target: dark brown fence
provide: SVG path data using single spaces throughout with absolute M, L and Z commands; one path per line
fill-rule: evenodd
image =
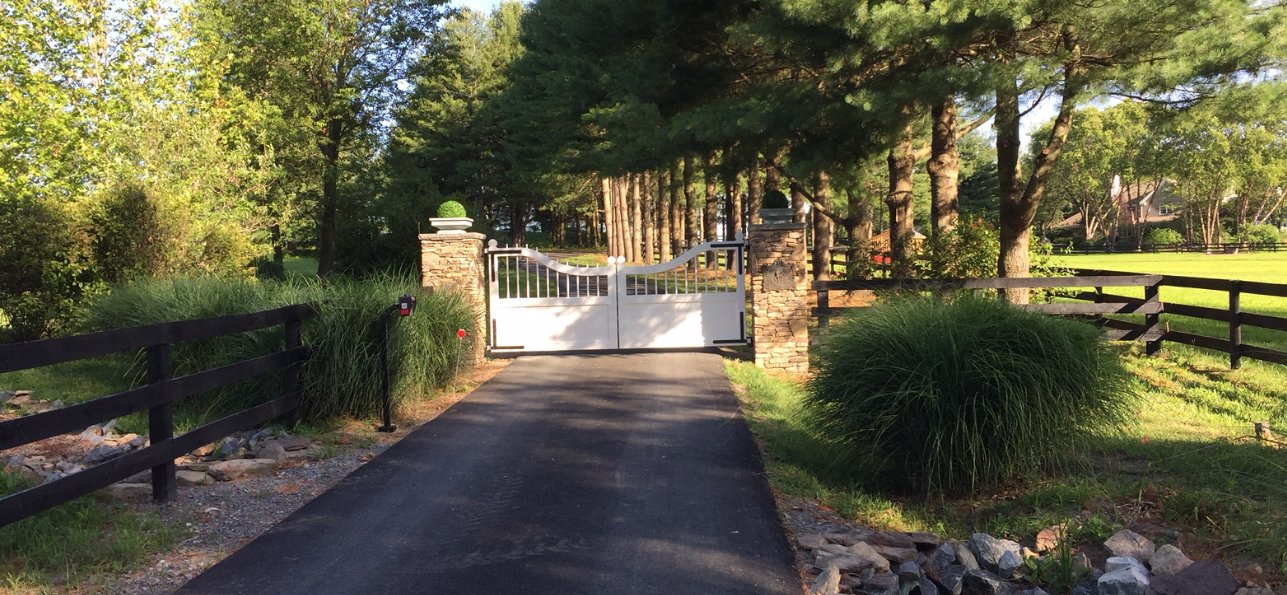
M 237 431 L 244 430 L 297 409 L 300 396 L 299 370 L 308 353 L 300 338 L 301 322 L 315 313 L 311 305 L 296 305 L 262 312 L 156 324 L 53 339 L 0 345 L 0 373 L 33 368 L 129 351 L 147 350 L 147 384 L 121 393 L 0 423 L 0 451 L 62 434 L 81 431 L 88 426 L 141 410 L 148 410 L 150 445 L 54 481 L 0 498 L 0 527 L 9 524 L 150 469 L 154 500 L 166 501 L 175 495 L 175 459 L 203 445 Z M 176 436 L 172 435 L 174 403 L 182 399 L 271 372 L 281 372 L 285 389 L 280 397 Z M 278 326 L 284 325 L 284 349 L 267 355 L 176 378 L 172 377 L 171 345 Z
M 1094 303 L 1076 303 L 1064 302 L 1028 304 L 1024 308 L 1055 315 L 1093 316 L 1110 340 L 1145 341 L 1147 354 L 1153 355 L 1168 341 L 1230 353 L 1230 367 L 1239 368 L 1243 357 L 1287 365 L 1287 353 L 1242 343 L 1242 328 L 1248 326 L 1287 332 L 1287 318 L 1244 312 L 1240 309 L 1240 297 L 1243 293 L 1287 297 L 1287 285 L 1164 275 L 1144 275 L 1107 271 L 1081 270 L 1076 277 L 919 280 L 875 279 L 871 280 L 815 281 L 813 287 L 817 293 L 817 307 L 813 310 L 821 326 L 826 327 L 829 317 L 846 309 L 830 307 L 830 290 L 896 290 L 937 292 L 964 289 L 1006 289 L 1015 288 L 1048 289 L 1086 288 L 1070 297 Z M 1223 309 L 1166 303 L 1159 299 L 1162 286 L 1188 287 L 1229 292 L 1229 309 Z M 1229 330 L 1228 338 L 1218 338 L 1166 329 L 1161 323 L 1160 315 L 1165 314 L 1226 322 Z M 1132 297 L 1104 292 L 1105 287 L 1142 287 L 1144 298 Z M 1114 314 L 1139 314 L 1145 316 L 1142 323 L 1108 317 Z
M 1251 294 L 1287 298 L 1287 284 L 1281 284 L 1172 275 L 1163 275 L 1159 286 L 1167 286 L 1218 291 L 1227 293 L 1227 309 L 1215 308 L 1172 303 L 1164 303 L 1164 314 L 1209 320 L 1225 323 L 1228 330 L 1227 337 L 1213 337 L 1168 329 L 1163 340 L 1229 353 L 1231 369 L 1239 368 L 1243 357 L 1287 365 L 1287 352 L 1245 344 L 1242 339 L 1242 328 L 1253 327 L 1287 332 L 1287 318 L 1241 311 L 1241 298 L 1242 294 Z M 1083 269 L 1077 269 L 1076 274 L 1087 277 L 1128 276 L 1132 273 Z M 1115 299 L 1139 302 L 1138 298 L 1111 296 Z M 1091 297 L 1081 293 L 1078 298 L 1087 300 Z M 1126 321 L 1115 321 L 1121 325 L 1134 324 Z

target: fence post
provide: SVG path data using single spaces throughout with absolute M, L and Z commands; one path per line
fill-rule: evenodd
M 1160 291 L 1161 280 L 1156 283 L 1146 286 L 1144 293 L 1146 305 L 1154 303 L 1160 304 Z M 1149 313 L 1145 315 L 1146 333 L 1156 331 L 1160 325 L 1160 313 Z M 1160 337 L 1154 340 L 1150 340 L 1146 342 L 1146 354 L 1150 356 L 1157 354 L 1162 348 L 1163 339 Z
M 283 370 L 283 386 L 285 394 L 299 397 L 301 392 L 300 375 L 302 363 L 302 359 L 293 359 L 289 366 Z M 284 324 L 284 338 L 285 350 L 289 352 L 302 346 L 301 335 L 301 319 L 291 319 Z M 293 426 L 299 421 L 299 408 L 301 404 L 297 402 L 296 407 L 287 414 L 286 421 L 288 425 Z
M 1242 347 L 1241 328 L 1240 301 L 1241 281 L 1234 280 L 1230 282 L 1229 297 L 1229 330 L 1230 352 L 1230 369 L 1239 369 L 1241 364 L 1241 353 Z
M 173 402 L 169 400 L 170 389 L 166 387 L 161 391 L 164 402 L 149 409 L 149 438 L 152 446 L 173 438 Z M 168 459 L 163 463 L 151 468 L 151 476 L 154 502 L 166 502 L 176 495 L 176 469 L 173 459 Z M 161 344 L 148 347 L 147 352 L 148 365 L 147 380 L 149 384 L 167 381 L 172 378 L 171 344 Z

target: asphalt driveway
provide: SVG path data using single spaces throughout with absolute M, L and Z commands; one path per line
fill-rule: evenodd
M 648 594 L 801 593 L 800 580 L 764 478 L 760 459 L 717 355 L 702 353 L 651 353 L 627 355 L 522 357 L 434 421 L 423 426 L 254 541 L 181 588 L 180 593 L 400 593 Z

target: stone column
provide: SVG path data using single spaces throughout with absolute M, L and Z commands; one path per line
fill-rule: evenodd
M 420 234 L 422 286 L 435 292 L 458 291 L 471 302 L 474 312 L 474 327 L 466 330 L 470 333 L 473 364 L 484 362 L 487 332 L 486 309 L 486 277 L 483 233 L 460 233 Z
M 793 223 L 767 223 L 749 226 L 749 238 L 754 348 L 756 364 L 762 368 L 796 374 L 808 373 L 808 286 L 807 282 L 805 224 Z

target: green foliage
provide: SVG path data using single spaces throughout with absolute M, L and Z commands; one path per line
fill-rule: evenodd
M 762 207 L 770 209 L 786 209 L 791 208 L 790 200 L 784 193 L 778 190 L 772 190 L 765 193 L 763 197 Z
M 1124 426 L 1131 411 L 1130 386 L 1117 355 L 1104 348 L 1097 329 L 1086 323 L 1027 312 L 996 300 L 964 294 L 948 300 L 930 297 L 899 297 L 864 310 L 831 327 L 820 349 L 817 371 L 805 402 L 817 432 L 835 444 L 850 475 L 889 487 L 934 493 L 973 490 L 1066 463 L 1066 454 L 1090 445 L 1092 435 Z
M 441 218 L 463 218 L 467 216 L 464 206 L 458 202 L 453 200 L 448 200 L 440 204 L 437 209 L 437 215 Z
M 999 234 L 994 227 L 981 220 L 975 220 L 958 226 L 950 231 L 927 238 L 923 245 L 923 259 L 918 261 L 918 276 L 962 279 L 995 277 L 997 272 L 997 256 L 999 249 Z
M 1257 225 L 1250 225 L 1244 228 L 1238 236 L 1237 241 L 1244 243 L 1261 246 L 1272 245 L 1279 242 L 1280 233 L 1276 226 L 1266 224 L 1261 224 Z
M 295 278 L 285 282 L 191 278 L 141 282 L 123 286 L 92 304 L 88 325 L 91 330 L 258 311 L 296 303 L 319 304 L 319 313 L 304 323 L 301 335 L 313 354 L 303 370 L 304 393 L 303 419 L 320 419 L 343 415 L 368 416 L 378 412 L 381 400 L 378 321 L 382 312 L 404 292 L 420 296 L 416 315 L 392 321 L 390 328 L 391 393 L 396 404 L 424 394 L 454 378 L 465 344 L 458 339 L 455 332 L 463 327 L 476 337 L 470 304 L 455 293 L 418 294 L 419 280 L 408 274 L 383 274 L 360 280 L 342 278 L 326 282 L 318 279 Z M 280 327 L 173 346 L 175 375 L 193 373 L 265 354 L 282 347 Z M 269 375 L 180 403 L 181 414 L 203 420 L 271 399 L 281 392 L 279 379 Z
M 1165 246 L 1181 244 L 1185 241 L 1179 231 L 1170 228 L 1156 227 L 1147 232 L 1145 243 L 1150 246 Z
M 22 199 L 14 201 L 0 200 L 0 228 L 12 231 L 0 235 L 0 295 L 0 319 L 8 318 L 8 329 L 0 324 L 0 340 L 32 340 L 74 327 L 81 313 L 81 302 L 102 287 L 94 278 L 86 231 L 63 206 L 43 201 Z

